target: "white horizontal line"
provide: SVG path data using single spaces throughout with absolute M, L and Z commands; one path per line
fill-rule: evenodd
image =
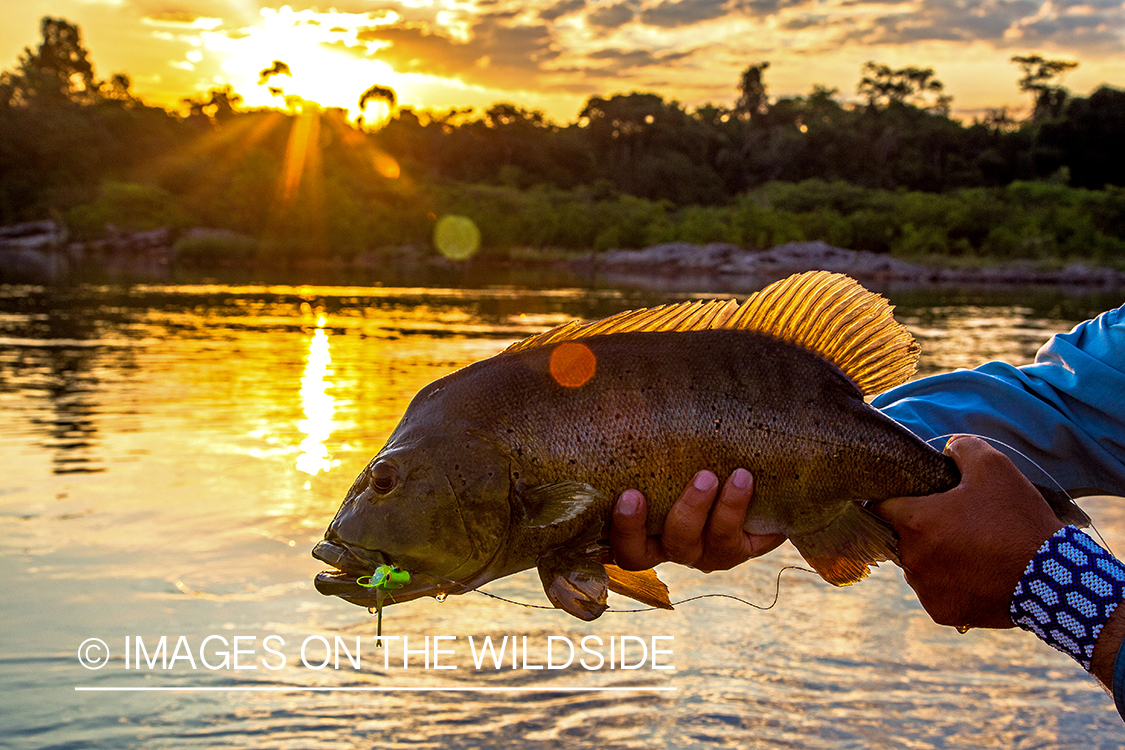
M 200 692 L 401 692 L 654 692 L 677 691 L 676 687 L 498 687 L 329 687 L 297 686 L 244 686 L 222 687 L 190 686 L 102 687 L 76 686 L 74 691 L 101 692 L 177 692 L 181 691 Z

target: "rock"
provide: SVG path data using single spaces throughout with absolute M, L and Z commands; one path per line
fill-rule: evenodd
M 55 248 L 67 240 L 65 227 L 51 220 L 44 220 L 0 227 L 0 250 Z
M 735 245 L 726 243 L 713 243 L 701 246 L 683 242 L 675 242 L 656 245 L 640 250 L 610 250 L 597 256 L 597 263 L 612 266 L 674 266 L 678 268 L 716 268 L 730 259 L 734 254 L 744 252 Z
M 68 257 L 58 249 L 66 239 L 66 229 L 52 220 L 45 220 L 0 227 L 0 283 L 50 283 L 66 275 L 69 270 Z
M 639 250 L 612 250 L 574 262 L 574 266 L 592 266 L 603 279 L 615 283 L 674 288 L 702 286 L 718 290 L 752 288 L 792 274 L 812 270 L 823 270 L 847 274 L 868 285 L 883 286 L 893 284 L 897 286 L 926 285 L 1023 286 L 1037 284 L 1116 287 L 1125 286 L 1125 272 L 1073 263 L 1062 270 L 1043 270 L 1027 262 L 980 268 L 942 268 L 909 263 L 885 254 L 839 248 L 821 241 L 789 243 L 762 251 L 747 251 L 730 244 L 715 243 L 703 246 L 680 242 L 662 244 Z

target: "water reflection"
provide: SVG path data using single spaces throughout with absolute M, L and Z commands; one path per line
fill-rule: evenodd
M 43 445 L 52 451 L 53 472 L 59 474 L 105 472 L 105 466 L 97 455 L 98 442 L 96 377 L 88 371 L 89 350 L 77 349 L 56 349 L 49 351 L 47 358 L 51 372 L 44 386 L 48 393 L 54 413 L 35 418 L 32 422 L 44 428 L 48 436 Z
M 330 385 L 328 378 L 333 372 L 329 369 L 332 362 L 328 337 L 323 327 L 326 321 L 321 317 L 310 341 L 306 367 L 301 380 L 300 396 L 305 419 L 298 422 L 298 429 L 307 436 L 300 443 L 301 452 L 296 461 L 296 469 L 314 476 L 321 471 L 327 472 L 340 462 L 331 460 L 326 443 L 331 434 L 335 409 L 334 399 L 328 392 Z
M 0 651 L 7 655 L 0 684 L 10 708 L 0 713 L 0 736 L 21 746 L 330 747 L 712 747 L 1119 747 L 1125 734 L 1108 698 L 1067 659 L 1020 633 L 972 631 L 965 637 L 933 625 L 893 567 L 884 565 L 860 585 L 839 590 L 800 574 L 783 579 L 777 607 L 761 614 L 718 599 L 682 605 L 672 612 L 613 613 L 592 624 L 470 595 L 391 608 L 383 631 L 399 635 L 526 635 L 539 644 L 552 635 L 673 635 L 676 671 L 666 677 L 677 693 L 659 697 L 568 696 L 550 692 L 559 684 L 620 685 L 641 675 L 504 670 L 315 672 L 296 666 L 275 674 L 86 672 L 73 661 L 79 642 L 92 635 L 118 645 L 126 635 L 280 634 L 295 647 L 310 633 L 372 636 L 374 625 L 362 609 L 317 595 L 309 582 L 320 566 L 309 555 L 354 477 L 379 449 L 417 390 L 452 370 L 497 352 L 512 341 L 574 318 L 592 320 L 627 309 L 681 300 L 689 296 L 626 290 L 490 288 L 214 286 L 80 287 L 65 293 L 0 287 L 0 518 L 0 572 Z M 944 294 L 901 298 L 896 314 L 921 340 L 923 373 L 974 365 L 993 357 L 1026 363 L 1046 337 L 1121 300 L 954 298 Z M 527 685 L 544 689 L 523 697 L 410 694 L 370 696 L 309 694 L 74 696 L 75 684 L 136 685 L 143 679 L 152 684 L 209 685 Z M 801 559 L 788 544 L 761 561 L 709 576 L 671 566 L 661 572 L 677 599 L 704 593 L 735 593 L 764 604 L 771 599 L 777 568 Z M 1112 547 L 1125 548 L 1125 505 L 1084 503 Z M 542 583 L 530 572 L 488 584 L 492 592 L 520 602 L 543 603 Z M 105 471 L 59 473 L 84 465 Z

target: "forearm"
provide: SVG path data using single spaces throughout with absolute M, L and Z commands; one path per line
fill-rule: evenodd
M 1100 632 L 1093 654 L 1090 673 L 1099 680 L 1103 685 L 1112 690 L 1113 674 L 1118 652 L 1125 637 L 1125 606 L 1118 606 L 1114 611 Z
M 1125 495 L 1125 411 L 1119 408 L 1121 392 L 1125 392 L 1125 306 L 1078 326 L 1073 332 L 1053 337 L 1039 353 L 1034 364 L 1016 367 L 1000 362 L 987 363 L 973 370 L 960 370 L 919 379 L 880 394 L 872 404 L 926 440 L 951 433 L 976 434 L 1004 442 L 1023 454 L 1006 451 L 1025 475 L 1042 485 L 1063 487 L 1073 495 L 1092 494 Z

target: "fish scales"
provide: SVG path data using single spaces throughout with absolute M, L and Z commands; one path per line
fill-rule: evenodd
M 798 346 L 750 331 L 711 330 L 688 332 L 625 333 L 583 339 L 597 363 L 594 375 L 580 387 L 561 386 L 549 373 L 550 347 L 505 354 L 468 367 L 443 381 L 434 406 L 445 421 L 452 416 L 471 424 L 495 423 L 497 439 L 512 458 L 513 477 L 535 485 L 574 479 L 599 488 L 608 498 L 597 510 L 609 514 L 610 500 L 629 487 L 639 488 L 650 502 L 649 531 L 657 533 L 678 494 L 701 466 L 724 476 L 741 466 L 755 475 L 755 494 L 746 529 L 758 533 L 789 531 L 798 523 L 827 525 L 842 503 L 930 493 L 955 486 L 959 477 L 952 463 L 864 402 L 860 391 L 833 365 Z

